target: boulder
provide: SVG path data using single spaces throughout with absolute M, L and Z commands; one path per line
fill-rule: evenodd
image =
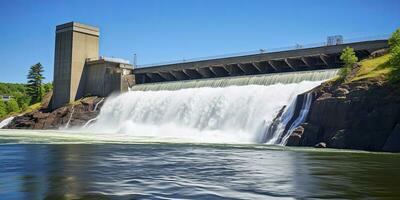
M 380 49 L 372 52 L 370 56 L 370 58 L 374 58 L 382 56 L 388 53 L 389 51 L 389 49 L 387 48 L 383 49 Z
M 317 143 L 317 144 L 313 146 L 316 148 L 326 148 L 327 147 L 326 143 L 322 142 L 319 142 L 321 143 Z
M 304 132 L 304 128 L 301 126 L 298 127 L 292 132 L 287 141 L 287 146 L 301 146 L 302 138 L 302 136 Z
M 349 95 L 349 93 L 348 89 L 340 87 L 340 88 L 337 89 L 335 93 L 335 96 L 346 96 L 348 93 Z
M 328 138 L 330 139 L 329 144 L 330 147 L 335 148 L 341 148 L 341 149 L 346 147 L 345 141 L 346 142 L 345 134 L 345 130 L 341 129 L 343 130 L 340 130 L 336 131 L 332 138 Z

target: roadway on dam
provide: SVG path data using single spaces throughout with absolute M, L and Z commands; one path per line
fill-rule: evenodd
M 380 39 L 378 40 L 372 40 L 333 45 L 326 45 L 307 48 L 301 48 L 270 52 L 266 50 L 262 50 L 258 53 L 254 54 L 235 56 L 224 57 L 209 59 L 189 61 L 184 61 L 173 63 L 157 64 L 134 69 L 136 84 L 199 79 L 236 76 L 264 74 L 315 70 L 339 68 L 341 66 L 340 55 L 343 49 L 348 46 L 353 48 L 359 59 L 367 58 L 372 52 L 380 49 L 387 48 L 388 44 L 386 39 Z

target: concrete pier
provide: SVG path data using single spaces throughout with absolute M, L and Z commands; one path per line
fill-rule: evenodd
M 305 48 L 282 51 L 270 52 L 261 52 L 257 54 L 220 58 L 168 64 L 155 65 L 147 67 L 134 69 L 136 84 L 171 81 L 189 80 L 196 79 L 249 75 L 302 71 L 339 68 L 342 64 L 339 58 L 343 49 L 348 46 L 354 49 L 359 59 L 367 58 L 373 51 L 388 47 L 387 40 L 373 40 L 366 41 L 309 48 Z
M 69 23 L 63 24 L 56 27 L 55 51 L 54 70 L 54 76 L 53 80 L 54 88 L 54 92 L 52 102 L 52 107 L 57 108 L 73 101 L 83 96 L 85 79 L 84 68 L 86 58 L 95 57 L 99 57 L 99 28 L 75 22 L 71 22 Z
M 108 96 L 112 93 L 118 93 L 126 91 L 134 84 L 133 67 L 129 62 L 122 59 L 99 56 L 99 28 L 75 22 L 70 22 L 56 27 L 55 55 L 54 68 L 54 78 L 53 80 L 54 86 L 51 109 L 55 109 L 85 96 L 100 96 L 104 97 Z

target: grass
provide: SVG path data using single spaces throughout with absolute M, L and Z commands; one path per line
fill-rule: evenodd
M 357 81 L 367 79 L 372 79 L 387 80 L 389 79 L 391 74 L 393 73 L 395 68 L 389 64 L 388 59 L 389 61 L 390 54 L 388 54 L 375 58 L 371 58 L 363 60 L 359 63 L 361 65 L 360 69 L 357 73 L 356 76 L 351 79 L 350 82 L 355 81 Z
M 40 101 L 39 103 L 34 104 L 27 107 L 23 112 L 24 113 L 26 113 L 34 111 L 39 110 L 39 109 L 41 105 Z
M 71 105 L 76 106 L 82 104 L 82 101 L 86 101 L 94 98 L 96 96 L 91 96 L 87 97 L 84 97 L 74 101 L 68 104 Z
M 13 112 L 9 113 L 6 115 L 2 117 L 0 117 L 0 121 L 1 121 L 9 117 L 18 115 L 27 113 L 39 110 L 41 105 L 40 101 L 39 103 L 33 104 L 29 106 L 24 110 L 17 112 Z

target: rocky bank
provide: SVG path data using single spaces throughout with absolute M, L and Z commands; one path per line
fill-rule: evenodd
M 313 97 L 314 101 L 311 105 L 309 115 L 305 123 L 304 123 L 293 132 L 288 141 L 287 146 L 307 146 L 324 147 L 346 149 L 354 149 L 374 151 L 381 151 L 400 152 L 400 93 L 398 89 L 387 81 L 368 79 L 344 84 L 333 81 L 327 82 L 312 90 Z
M 98 114 L 100 109 L 104 102 L 104 98 L 96 97 L 88 97 L 62 107 L 52 111 L 48 111 L 48 103 L 50 100 L 51 94 L 46 101 L 46 98 L 42 104 L 40 109 L 36 111 L 30 112 L 14 118 L 11 123 L 3 128 L 14 129 L 58 129 L 64 127 L 68 127 L 81 126 L 91 119 L 95 118 Z

